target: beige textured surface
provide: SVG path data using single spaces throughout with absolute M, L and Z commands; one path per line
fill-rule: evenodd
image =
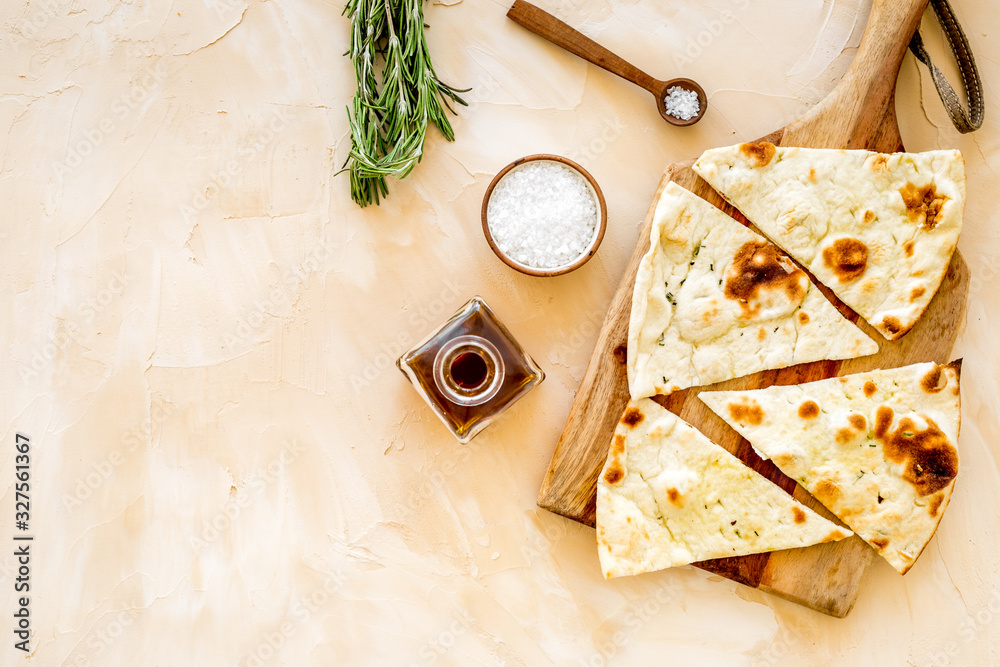
M 1000 123 L 993 85 L 1000 73 L 995 6 L 986 0 L 957 0 L 987 86 L 987 123 L 979 133 L 962 137 L 953 130 L 924 72 L 907 56 L 897 93 L 902 134 L 909 150 L 958 147 L 966 157 L 969 177 L 966 222 L 959 245 L 973 273 L 968 324 L 955 353 L 966 360 L 963 377 L 962 477 L 935 538 L 905 579 L 878 561 L 848 619 L 836 620 L 689 568 L 605 583 L 598 564 L 593 531 L 534 508 L 535 496 L 602 319 L 664 165 L 783 127 L 829 90 L 851 58 L 867 14 L 864 2 L 710 0 L 701 4 L 588 0 L 540 3 L 657 76 L 690 75 L 711 95 L 709 116 L 691 129 L 667 127 L 646 94 L 553 48 L 504 19 L 505 3 L 471 0 L 427 7 L 436 66 L 447 80 L 476 89 L 455 122 L 457 143 L 431 138 L 423 162 L 380 209 L 358 210 L 348 199 L 346 178 L 331 176 L 347 154 L 346 104 L 354 90 L 340 3 L 223 0 L 113 3 L 107 0 L 9 1 L 0 8 L 2 256 L 0 355 L 4 541 L 14 533 L 13 443 L 15 431 L 33 438 L 32 659 L 12 649 L 13 547 L 0 550 L 1 663 L 48 665 L 512 665 L 645 664 L 668 653 L 680 664 L 991 664 L 1000 659 L 1000 538 L 993 509 L 998 506 L 1000 235 L 996 228 Z M 514 273 L 493 256 L 480 233 L 479 201 L 492 175 L 515 157 L 535 152 L 563 153 L 595 175 L 608 198 L 609 230 L 597 257 L 570 276 L 543 281 Z M 549 376 L 543 384 L 467 447 L 457 445 L 390 362 L 476 292 L 486 298 Z M 945 46 L 931 18 L 924 39 L 943 63 Z

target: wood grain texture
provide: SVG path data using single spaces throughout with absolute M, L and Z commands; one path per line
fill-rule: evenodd
M 706 93 L 698 83 L 688 78 L 676 78 L 665 81 L 656 79 L 581 33 L 551 14 L 524 0 L 515 0 L 506 16 L 519 25 L 577 56 L 645 89 L 654 96 L 658 111 L 663 119 L 674 125 L 687 126 L 698 122 L 705 114 L 708 104 Z M 698 98 L 699 110 L 693 118 L 683 119 L 668 113 L 665 104 L 665 97 L 669 89 L 676 85 L 696 93 Z
M 594 525 L 597 478 L 604 463 L 615 425 L 629 400 L 625 362 L 628 327 L 636 269 L 648 248 L 654 208 L 665 185 L 672 181 L 691 190 L 747 225 L 746 220 L 690 169 L 691 162 L 668 166 L 658 187 L 620 285 L 613 298 L 594 351 L 539 492 L 538 506 L 589 525 Z M 810 507 L 831 519 L 830 513 L 768 461 L 760 460 L 748 443 L 696 398 L 701 390 L 744 389 L 800 383 L 879 368 L 895 367 L 922 361 L 946 362 L 964 321 L 969 279 L 969 269 L 956 251 L 943 283 L 918 324 L 898 341 L 887 341 L 822 286 L 825 296 L 881 345 L 877 355 L 845 361 L 822 361 L 775 370 L 654 398 L 666 407 Z M 815 147 L 862 147 L 883 152 L 903 150 L 893 107 L 893 89 L 901 58 L 927 0 L 876 0 L 858 55 L 844 79 L 832 93 L 802 119 L 762 139 L 776 144 Z M 838 542 L 799 549 L 703 562 L 697 566 L 840 618 L 848 614 L 858 595 L 862 578 L 875 553 L 858 537 Z

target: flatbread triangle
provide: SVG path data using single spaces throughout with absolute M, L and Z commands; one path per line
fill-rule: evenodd
M 960 424 L 960 361 L 944 366 L 926 362 L 895 369 L 873 371 L 797 385 L 742 391 L 701 392 L 698 397 L 752 444 L 762 457 L 768 458 L 856 532 L 900 573 L 908 571 L 933 535 L 948 504 L 958 470 L 957 442 Z
M 634 288 L 628 335 L 627 371 L 631 398 L 635 399 L 713 383 L 759 371 L 826 359 L 844 359 L 877 353 L 878 345 L 850 321 L 844 318 L 800 269 L 768 241 L 701 198 L 672 182 L 665 187 L 655 209 L 649 249 L 639 265 Z
M 922 315 L 945 276 L 962 227 L 966 190 L 965 163 L 959 150 L 885 154 L 861 150 L 812 149 L 776 146 L 765 142 L 706 150 L 692 168 L 764 233 L 888 339 L 897 339 L 909 331 Z
M 648 398 L 630 402 L 617 426 L 608 458 L 598 480 L 596 515 L 598 549 L 602 570 L 606 578 L 642 573 L 704 560 L 800 547 L 850 537 L 851 532 L 818 515 L 673 414 Z

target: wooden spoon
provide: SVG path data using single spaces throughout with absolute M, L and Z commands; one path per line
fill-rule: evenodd
M 657 80 L 595 42 L 552 15 L 524 0 L 516 0 L 506 15 L 512 20 L 528 30 L 542 37 L 556 45 L 590 62 L 639 86 L 653 94 L 660 115 L 668 122 L 677 126 L 687 126 L 698 122 L 704 115 L 708 105 L 706 94 L 699 84 L 689 78 L 676 78 L 666 81 Z M 675 86 L 696 92 L 700 108 L 696 115 L 689 119 L 682 119 L 667 112 L 665 101 L 668 90 Z

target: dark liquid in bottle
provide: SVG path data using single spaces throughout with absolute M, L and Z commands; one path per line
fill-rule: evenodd
M 543 375 L 530 367 L 525 360 L 525 354 L 506 328 L 484 304 L 480 304 L 447 324 L 430 340 L 406 356 L 405 363 L 413 369 L 417 381 L 431 399 L 442 407 L 445 418 L 459 435 L 466 433 L 478 423 L 514 400 L 540 380 Z M 464 334 L 484 338 L 495 346 L 505 367 L 503 380 L 495 396 L 480 405 L 458 405 L 444 395 L 436 385 L 433 375 L 433 362 L 437 353 L 448 341 Z M 449 364 L 447 370 L 456 384 L 465 389 L 474 389 L 488 380 L 489 373 L 486 360 L 473 351 L 463 351 Z
M 474 352 L 462 352 L 452 362 L 450 368 L 450 375 L 459 386 L 465 389 L 473 389 L 480 386 L 487 379 L 488 368 L 484 359 L 478 354 Z

